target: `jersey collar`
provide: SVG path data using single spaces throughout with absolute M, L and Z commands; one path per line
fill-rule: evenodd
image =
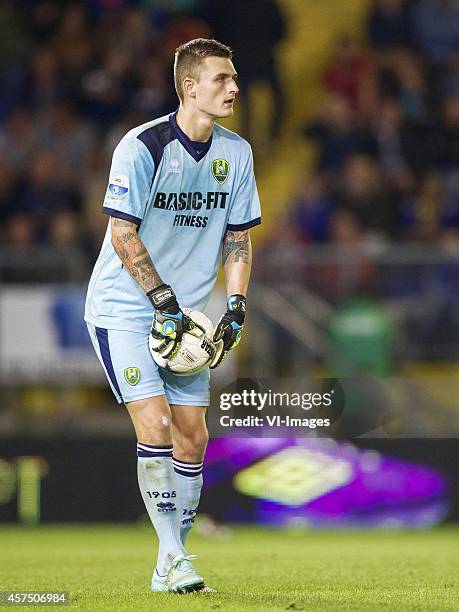
M 170 122 L 179 141 L 188 153 L 198 162 L 205 157 L 211 146 L 212 142 L 212 134 L 207 142 L 197 142 L 190 140 L 188 136 L 181 130 L 177 123 L 176 119 L 177 111 L 170 116 Z

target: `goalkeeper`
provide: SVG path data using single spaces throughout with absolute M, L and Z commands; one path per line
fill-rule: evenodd
M 176 349 L 183 333 L 194 325 L 182 310 L 183 306 L 204 311 L 215 282 L 221 258 L 226 280 L 227 308 L 216 327 L 214 340 L 223 340 L 223 350 L 216 355 L 211 367 L 217 367 L 239 340 L 243 329 L 252 256 L 249 229 L 260 223 L 260 207 L 254 175 L 251 149 L 246 141 L 215 123 L 219 119 L 231 116 L 238 88 L 230 48 L 214 40 L 195 39 L 179 47 L 175 53 L 174 80 L 180 103 L 176 112 L 144 124 L 127 133 L 115 149 L 103 209 L 110 218 L 102 248 L 89 283 L 86 304 L 85 317 L 94 346 L 118 402 L 126 405 L 137 436 L 138 480 L 142 496 L 159 541 L 157 563 L 152 579 L 152 591 L 188 592 L 208 588 L 195 569 L 185 548 L 186 537 L 193 523 L 201 493 L 203 460 L 208 438 L 205 415 L 209 402 L 209 369 L 185 378 L 158 369 L 149 352 L 148 337 L 151 327 L 164 336 L 164 355 Z

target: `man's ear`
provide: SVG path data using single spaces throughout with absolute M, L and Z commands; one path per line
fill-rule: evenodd
M 185 94 L 186 95 L 190 97 L 195 98 L 196 96 L 196 84 L 195 80 L 190 77 L 188 77 L 184 79 L 183 84 L 183 90 Z

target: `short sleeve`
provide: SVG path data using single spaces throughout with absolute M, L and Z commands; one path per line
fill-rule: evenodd
M 253 158 L 251 149 L 248 147 L 248 154 L 245 158 L 245 163 L 242 169 L 241 178 L 234 197 L 229 214 L 226 230 L 233 231 L 239 231 L 253 227 L 261 223 L 261 209 L 253 168 Z
M 144 144 L 137 138 L 129 136 L 122 139 L 114 151 L 108 185 L 103 204 L 103 212 L 112 216 L 120 218 L 140 225 L 142 220 L 149 197 L 154 171 L 154 164 L 150 153 Z

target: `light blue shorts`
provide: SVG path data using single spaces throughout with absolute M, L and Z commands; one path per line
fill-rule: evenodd
M 208 406 L 210 397 L 209 388 L 209 372 L 208 368 L 197 374 L 189 376 L 177 376 L 158 367 L 151 356 L 148 344 L 148 335 L 137 332 L 99 328 L 87 322 L 89 332 L 94 348 L 107 376 L 110 385 L 118 403 L 124 403 L 165 394 L 170 405 Z

